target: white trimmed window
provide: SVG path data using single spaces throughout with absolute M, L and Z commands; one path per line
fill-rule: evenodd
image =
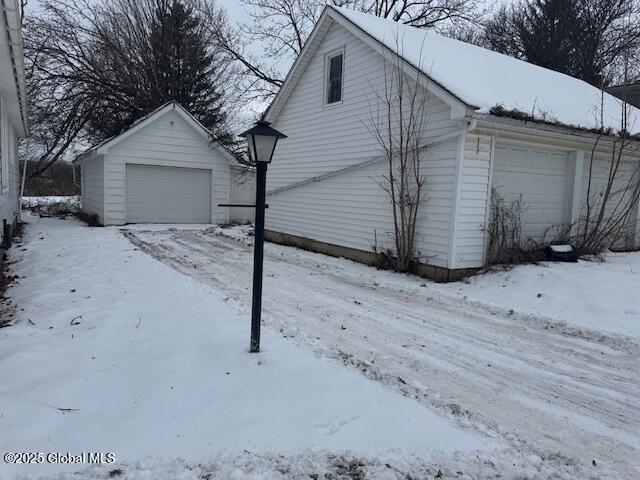
M 325 97 L 327 105 L 336 104 L 342 102 L 343 94 L 344 50 L 342 49 L 327 56 L 326 63 L 326 78 Z

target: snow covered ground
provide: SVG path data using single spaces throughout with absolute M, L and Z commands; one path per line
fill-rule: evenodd
M 18 311 L 16 324 L 0 330 L 0 452 L 115 452 L 116 464 L 95 466 L 75 475 L 87 465 L 12 465 L 0 462 L 0 479 L 24 475 L 61 479 L 248 479 L 323 478 L 564 479 L 635 478 L 639 477 L 640 385 L 637 376 L 640 347 L 635 339 L 578 330 L 500 308 L 487 307 L 442 291 L 445 286 L 271 243 L 266 247 L 263 353 L 247 354 L 251 256 L 249 228 L 133 226 L 126 229 L 86 227 L 75 221 L 30 217 L 23 242 L 10 251 L 11 269 L 21 278 L 8 292 Z M 159 263 L 141 249 L 172 267 Z
M 320 473 L 347 467 L 353 455 L 362 456 L 376 468 L 391 475 L 394 468 L 457 472 L 499 472 L 514 462 L 496 449 L 502 443 L 468 428 L 338 364 L 317 357 L 269 329 L 264 332 L 262 354 L 248 354 L 248 317 L 235 314 L 225 302 L 225 294 L 188 278 L 139 251 L 116 228 L 89 228 L 73 220 L 28 217 L 25 238 L 10 251 L 11 268 L 20 279 L 8 292 L 19 313 L 15 325 L 0 330 L 0 453 L 37 452 L 52 453 L 113 452 L 127 478 L 210 478 L 201 475 L 222 469 L 219 478 L 241 478 L 264 471 L 268 478 L 285 478 L 286 455 L 297 472 Z M 18 475 L 41 475 L 87 468 L 81 465 L 14 465 L 0 461 L 0 479 Z M 522 456 L 515 460 L 520 469 L 542 472 L 549 468 L 539 459 Z M 81 478 L 107 478 L 117 465 L 103 465 Z M 341 455 L 351 452 L 336 464 L 329 455 Z
M 614 471 L 621 478 L 640 477 L 640 383 L 637 374 L 640 364 L 640 345 L 637 337 L 612 334 L 601 329 L 585 328 L 577 321 L 570 324 L 551 302 L 545 310 L 518 309 L 519 300 L 509 296 L 520 288 L 514 276 L 508 283 L 506 277 L 519 271 L 488 275 L 466 284 L 437 285 L 412 276 L 383 272 L 352 262 L 267 243 L 264 292 L 264 316 L 267 326 L 322 356 L 335 359 L 449 417 L 463 425 L 507 441 L 515 449 L 537 455 L 546 462 L 574 462 L 587 466 L 595 462 L 594 472 Z M 247 316 L 249 310 L 251 275 L 251 238 L 246 235 L 250 227 L 168 230 L 138 226 L 125 232 L 135 244 L 177 270 L 227 295 L 226 303 Z M 536 306 L 575 293 L 570 269 L 592 270 L 575 277 L 591 278 L 589 300 L 604 313 L 603 323 L 613 325 L 608 316 L 618 318 L 619 311 L 633 309 L 638 300 L 626 298 L 639 287 L 637 278 L 621 269 L 630 262 L 616 256 L 610 264 L 581 263 L 577 265 L 522 267 L 537 272 L 566 271 L 562 280 L 538 276 L 526 280 L 521 296 L 525 299 L 530 288 Z M 603 281 L 596 275 L 601 271 L 606 282 L 615 282 L 616 299 L 611 301 L 601 293 Z M 575 319 L 594 306 L 580 307 L 580 298 L 566 299 Z M 619 323 L 627 327 L 634 322 L 629 314 Z
M 459 282 L 441 286 L 440 291 L 478 301 L 484 304 L 541 316 L 581 328 L 598 330 L 615 334 L 640 336 L 640 253 L 609 253 L 604 262 L 584 261 L 577 263 L 555 263 L 547 262 L 540 265 L 519 266 L 507 271 L 496 272 L 474 277 L 467 283 Z

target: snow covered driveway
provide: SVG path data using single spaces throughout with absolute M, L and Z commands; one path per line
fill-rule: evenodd
M 551 323 L 534 317 L 493 309 L 442 293 L 442 288 L 413 277 L 378 271 L 365 266 L 270 243 L 266 247 L 264 310 L 269 332 L 278 331 L 319 353 L 356 367 L 366 375 L 451 416 L 461 425 L 468 425 L 511 442 L 512 447 L 535 454 L 551 462 L 576 461 L 593 467 L 593 472 L 614 471 L 623 479 L 640 477 L 640 346 L 635 338 L 612 336 Z M 249 243 L 220 236 L 238 236 L 238 230 L 165 230 L 140 226 L 126 233 L 134 243 L 163 262 L 227 295 L 227 303 L 245 314 L 249 312 L 252 258 Z
M 503 471 L 498 456 L 485 465 L 484 452 L 492 452 L 499 442 L 455 424 L 447 418 L 344 367 L 319 358 L 272 331 L 265 331 L 263 353 L 248 354 L 248 318 L 236 315 L 224 304 L 220 293 L 177 272 L 139 251 L 114 228 L 88 228 L 76 222 L 30 217 L 23 242 L 10 250 L 11 269 L 20 279 L 7 291 L 18 312 L 15 325 L 0 329 L 0 453 L 38 452 L 46 455 L 41 463 L 22 465 L 0 460 L 0 480 L 19 474 L 32 475 L 85 469 L 86 465 L 48 463 L 48 454 L 113 453 L 126 478 L 243 478 L 242 473 L 256 468 L 261 455 L 282 454 L 303 461 L 307 449 L 316 449 L 309 458 L 318 461 L 324 451 L 339 455 L 346 450 L 383 459 L 393 466 L 401 462 L 403 452 L 415 455 L 414 467 L 431 471 Z M 105 465 L 90 473 L 67 478 L 114 478 L 115 465 Z M 300 476 L 325 475 L 321 467 L 311 462 Z M 156 465 L 149 456 L 168 462 L 180 456 L 192 464 Z M 432 465 L 428 460 L 437 448 L 450 456 Z M 270 471 L 282 472 L 287 459 L 271 460 Z M 208 469 L 198 463 L 227 452 Z M 239 463 L 240 472 L 210 473 Z M 7 304 L 1 304 L 0 316 L 6 314 Z M 244 459 L 232 457 L 246 450 Z M 145 463 L 155 473 L 145 474 Z M 525 465 L 537 463 L 523 458 Z

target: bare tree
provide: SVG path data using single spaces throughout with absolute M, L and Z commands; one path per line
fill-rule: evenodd
M 445 33 L 459 25 L 476 22 L 480 13 L 485 13 L 480 0 L 275 0 L 241 0 L 251 17 L 249 21 L 234 28 L 222 23 L 218 34 L 218 44 L 242 66 L 242 74 L 246 91 L 261 99 L 267 99 L 275 95 L 282 84 L 286 73 L 278 64 L 287 64 L 298 56 L 306 40 L 326 5 L 343 6 L 419 28 L 431 28 Z M 263 54 L 259 56 L 252 52 L 252 48 L 260 44 Z
M 428 146 L 424 144 L 428 122 L 428 115 L 426 110 L 428 102 L 427 77 L 419 71 L 410 71 L 402 59 L 401 44 L 397 42 L 396 55 L 384 62 L 384 85 L 380 88 L 371 87 L 375 96 L 369 101 L 370 123 L 367 128 L 376 140 L 386 161 L 386 172 L 379 183 L 388 196 L 393 215 L 395 248 L 393 266 L 398 271 L 409 271 L 412 262 L 415 258 L 416 232 L 420 207 L 424 202 L 424 190 L 426 178 L 422 171 L 420 159 L 422 153 Z
M 621 107 L 621 124 L 618 133 L 608 135 L 600 134 L 594 143 L 588 159 L 587 167 L 585 201 L 577 230 L 576 242 L 582 251 L 588 253 L 599 253 L 608 248 L 632 246 L 628 236 L 635 237 L 637 209 L 640 198 L 640 163 L 630 158 L 640 153 L 640 139 L 630 133 L 636 124 L 630 116 L 630 106 L 624 101 Z
M 621 103 L 620 122 L 618 133 L 605 135 L 604 120 L 604 92 L 601 88 L 601 103 L 599 109 L 601 131 L 593 145 L 589 157 L 585 203 L 577 231 L 577 243 L 584 252 L 598 253 L 607 248 L 618 246 L 634 246 L 637 229 L 638 204 L 640 200 L 640 162 L 631 160 L 632 155 L 636 156 L 640 151 L 640 135 L 630 133 L 636 129 L 636 118 L 632 117 L 630 105 L 623 99 Z M 623 79 L 627 82 L 631 69 L 631 57 L 629 53 L 622 64 Z M 602 142 L 607 142 L 609 146 L 606 156 L 597 155 Z
M 213 25 L 224 21 L 224 14 L 210 0 L 116 0 L 97 2 L 90 0 L 41 0 L 41 11 L 26 20 L 24 29 L 28 88 L 31 101 L 31 124 L 39 157 L 33 175 L 38 175 L 76 148 L 85 148 L 90 144 L 118 133 L 135 121 L 170 100 L 178 101 L 211 130 L 215 141 L 225 144 L 232 144 L 226 117 L 226 101 L 230 89 L 229 72 L 229 59 L 224 52 L 212 47 Z

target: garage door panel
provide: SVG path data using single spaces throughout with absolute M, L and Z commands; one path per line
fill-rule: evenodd
M 496 161 L 494 165 L 493 183 L 508 204 L 522 198 L 525 209 L 522 218 L 522 227 L 523 237 L 541 239 L 551 227 L 565 223 L 567 183 L 566 178 L 568 157 L 564 152 L 557 152 L 502 145 L 496 147 Z
M 211 170 L 149 165 L 141 165 L 127 164 L 126 169 L 126 215 L 127 223 L 209 223 L 210 219 L 211 187 Z
M 529 163 L 529 159 L 530 151 L 526 150 L 514 148 L 511 153 L 511 155 L 507 156 L 507 165 L 514 169 L 526 168 Z
M 497 168 L 498 166 L 502 167 L 507 165 L 507 161 L 509 152 L 508 148 L 496 146 L 495 149 L 495 157 L 494 164 Z
M 531 162 L 528 166 L 531 170 L 544 171 L 549 171 L 551 168 L 551 164 L 550 160 L 549 155 L 544 152 L 536 151 L 532 151 Z

